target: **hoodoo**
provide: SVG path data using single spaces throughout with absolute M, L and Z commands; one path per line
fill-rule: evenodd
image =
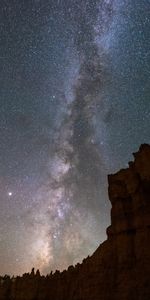
M 45 277 L 41 276 L 39 272 L 28 274 L 12 279 L 7 276 L 0 278 L 0 300 L 96 300 L 150 300 L 150 146 L 145 144 L 140 147 L 139 152 L 134 154 L 134 162 L 130 162 L 128 168 L 124 169 L 113 175 L 108 176 L 109 190 L 109 197 L 112 205 L 111 214 L 111 224 L 107 230 L 107 240 L 101 244 L 92 256 L 84 259 L 82 264 L 78 264 L 74 267 L 70 266 L 67 271 L 60 272 L 58 271 Z

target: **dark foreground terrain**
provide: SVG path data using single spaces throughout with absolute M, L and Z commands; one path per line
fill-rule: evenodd
M 107 240 L 102 244 L 99 247 L 92 256 L 85 259 L 82 264 L 78 264 L 74 267 L 70 266 L 67 271 L 60 272 L 58 271 L 45 277 L 40 275 L 38 271 L 35 273 L 33 269 L 31 274 L 25 274 L 21 277 L 13 278 L 6 276 L 0 278 L 0 300 L 95 300 L 150 300 L 150 145 L 142 145 L 138 153 L 134 154 L 135 160 L 129 164 L 129 168 L 120 171 L 114 175 L 108 176 L 109 188 L 109 197 L 112 205 L 111 214 L 111 225 L 107 230 Z

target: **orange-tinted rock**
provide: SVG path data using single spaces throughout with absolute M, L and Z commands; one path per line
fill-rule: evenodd
M 0 300 L 94 300 L 150 300 L 150 145 L 142 145 L 138 153 L 134 154 L 135 161 L 129 164 L 129 168 L 108 176 L 109 188 L 109 197 L 112 204 L 111 215 L 111 226 L 108 227 L 107 232 L 108 239 L 102 244 L 99 247 L 91 257 L 84 259 L 82 264 L 78 264 L 74 267 L 69 267 L 68 270 L 61 273 L 58 271 L 45 277 L 40 275 L 39 271 L 35 273 L 33 268 L 31 274 L 25 274 L 21 277 L 12 280 L 8 277 L 4 278 L 0 278 Z

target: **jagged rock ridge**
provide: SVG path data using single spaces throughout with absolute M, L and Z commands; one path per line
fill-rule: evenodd
M 9 277 L 1 278 L 0 289 L 0 300 L 81 300 L 150 300 L 150 146 L 145 144 L 140 147 L 140 151 L 134 154 L 135 160 L 129 164 L 129 168 L 122 170 L 115 174 L 108 176 L 109 188 L 109 197 L 112 205 L 111 214 L 111 225 L 107 230 L 107 240 L 102 244 L 99 247 L 92 256 L 85 259 L 82 264 L 78 264 L 74 267 L 70 266 L 67 271 L 62 272 L 56 271 L 54 275 L 40 276 L 38 271 L 35 275 L 33 270 L 30 274 L 25 274 L 21 277 L 10 279 Z

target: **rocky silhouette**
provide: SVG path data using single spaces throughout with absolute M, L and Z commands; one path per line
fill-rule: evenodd
M 0 300 L 101 300 L 150 300 L 150 146 L 145 144 L 140 147 L 140 151 L 134 154 L 135 161 L 129 163 L 129 168 L 124 169 L 113 175 L 108 175 L 109 189 L 109 197 L 112 205 L 111 214 L 111 225 L 107 230 L 107 240 L 101 244 L 92 256 L 83 260 L 82 264 L 77 264 L 75 267 L 71 266 L 66 270 L 62 272 L 57 271 L 53 274 L 52 272 L 45 277 L 40 275 L 39 269 L 35 272 L 34 267 L 30 273 L 25 274 L 21 277 L 11 278 L 8 276 L 0 277 Z

